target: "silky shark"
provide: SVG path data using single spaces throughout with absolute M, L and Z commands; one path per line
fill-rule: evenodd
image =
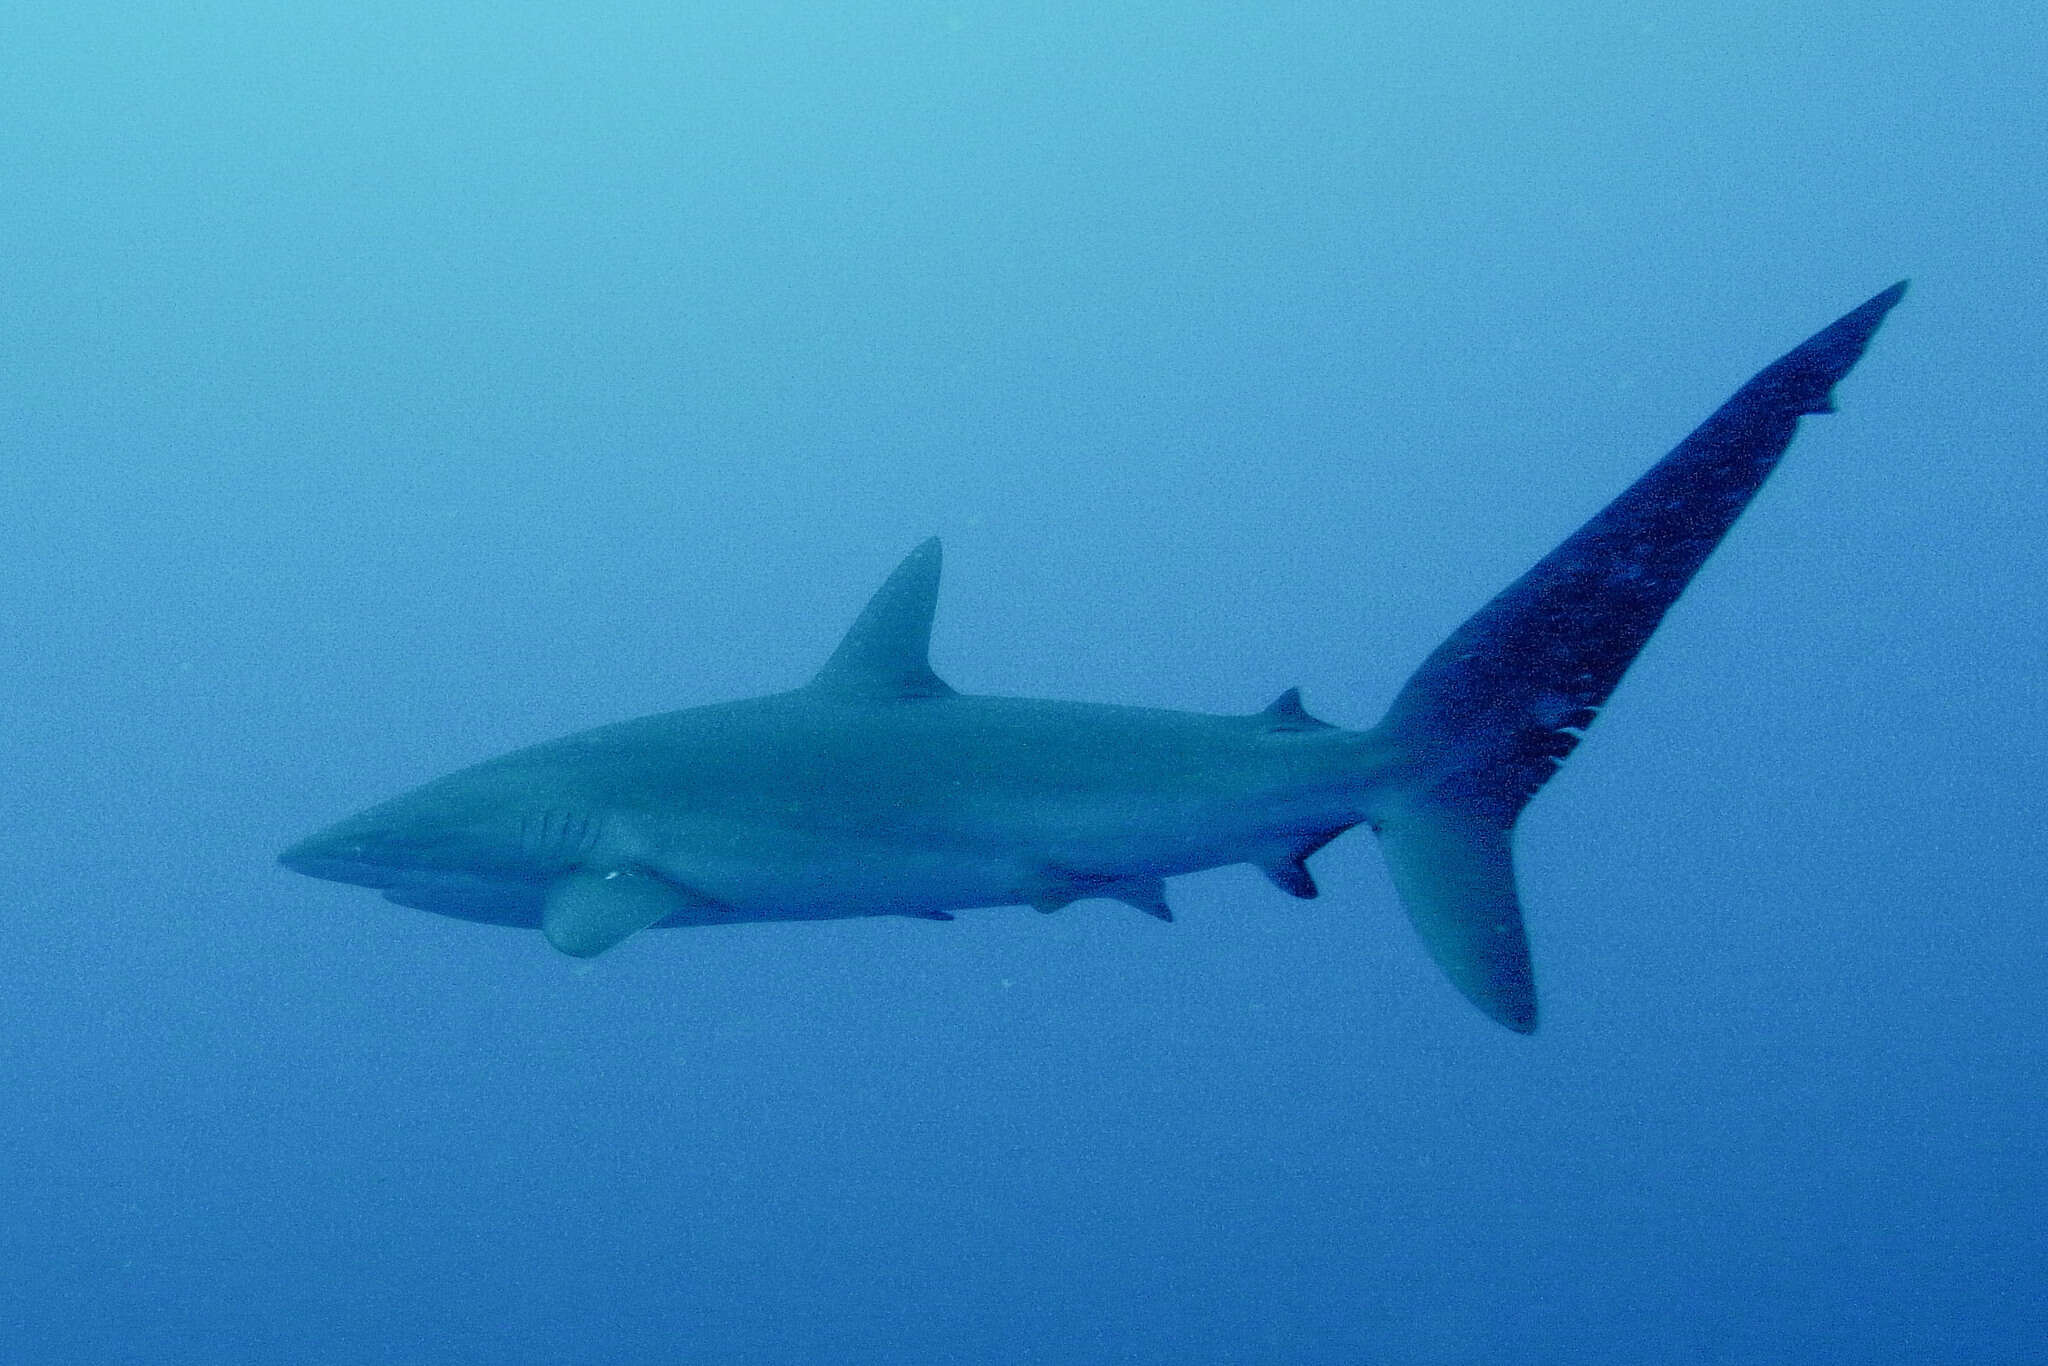
M 1768 365 L 1638 481 L 1451 634 L 1408 679 L 1376 727 L 1349 731 L 1311 717 L 1293 688 L 1257 714 L 1231 716 L 958 693 L 932 671 L 927 652 L 941 568 L 938 540 L 918 545 L 883 583 L 819 673 L 796 690 L 627 721 L 517 751 L 441 778 L 308 837 L 280 857 L 297 872 L 378 889 L 391 902 L 456 917 L 540 929 L 560 952 L 591 957 L 646 928 L 883 915 L 949 920 L 962 908 L 1026 904 L 1044 912 L 1101 897 L 1169 921 L 1166 878 L 1246 862 L 1294 898 L 1318 895 L 1306 859 L 1354 825 L 1376 833 L 1401 903 L 1433 959 L 1461 994 L 1502 1026 L 1527 1034 L 1537 1023 L 1535 988 L 1511 859 L 1511 834 L 1522 808 L 1574 749 L 1651 633 L 1775 467 L 1803 415 L 1833 412 L 1831 394 L 1905 290 L 1901 281 Z

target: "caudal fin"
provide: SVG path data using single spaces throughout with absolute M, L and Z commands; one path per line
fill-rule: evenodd
M 1510 833 L 1523 807 L 1568 756 L 1665 614 L 1779 462 L 1802 415 L 1832 412 L 1831 388 L 1851 369 L 1906 286 L 1902 281 L 1872 298 L 1764 369 L 1644 476 L 1449 636 L 1408 680 L 1378 727 L 1397 759 L 1372 818 L 1404 907 L 1435 961 L 1464 995 L 1497 1022 L 1524 1034 L 1536 1028 L 1536 996 L 1511 861 Z

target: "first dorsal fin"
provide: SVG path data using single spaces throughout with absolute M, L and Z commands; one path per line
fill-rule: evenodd
M 929 639 L 940 577 L 941 551 L 938 538 L 924 541 L 903 560 L 873 596 L 823 668 L 810 680 L 810 689 L 846 697 L 879 700 L 951 697 L 955 691 L 935 675 L 928 662 Z

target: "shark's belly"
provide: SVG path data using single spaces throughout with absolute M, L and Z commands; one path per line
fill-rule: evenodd
M 884 840 L 805 835 L 774 829 L 717 832 L 648 854 L 642 861 L 668 878 L 721 904 L 733 919 L 819 919 L 869 915 L 916 914 L 1017 901 L 1029 879 L 1030 863 L 998 852 L 934 848 Z
M 1052 818 L 1014 812 L 953 810 L 942 820 L 875 821 L 864 830 L 833 822 L 691 822 L 666 828 L 643 842 L 634 859 L 727 908 L 730 919 L 815 919 L 873 915 L 907 915 L 1040 901 L 1051 889 L 1078 882 L 1171 876 L 1253 858 L 1269 835 L 1250 812 L 1214 811 L 1165 813 L 1127 805 L 1094 812 L 1067 801 Z

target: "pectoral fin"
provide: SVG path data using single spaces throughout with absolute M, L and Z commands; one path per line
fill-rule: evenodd
M 562 877 L 548 888 L 542 911 L 542 930 L 554 948 L 573 957 L 592 957 L 673 914 L 708 907 L 709 901 L 642 869 L 626 868 L 605 870 L 581 870 Z

